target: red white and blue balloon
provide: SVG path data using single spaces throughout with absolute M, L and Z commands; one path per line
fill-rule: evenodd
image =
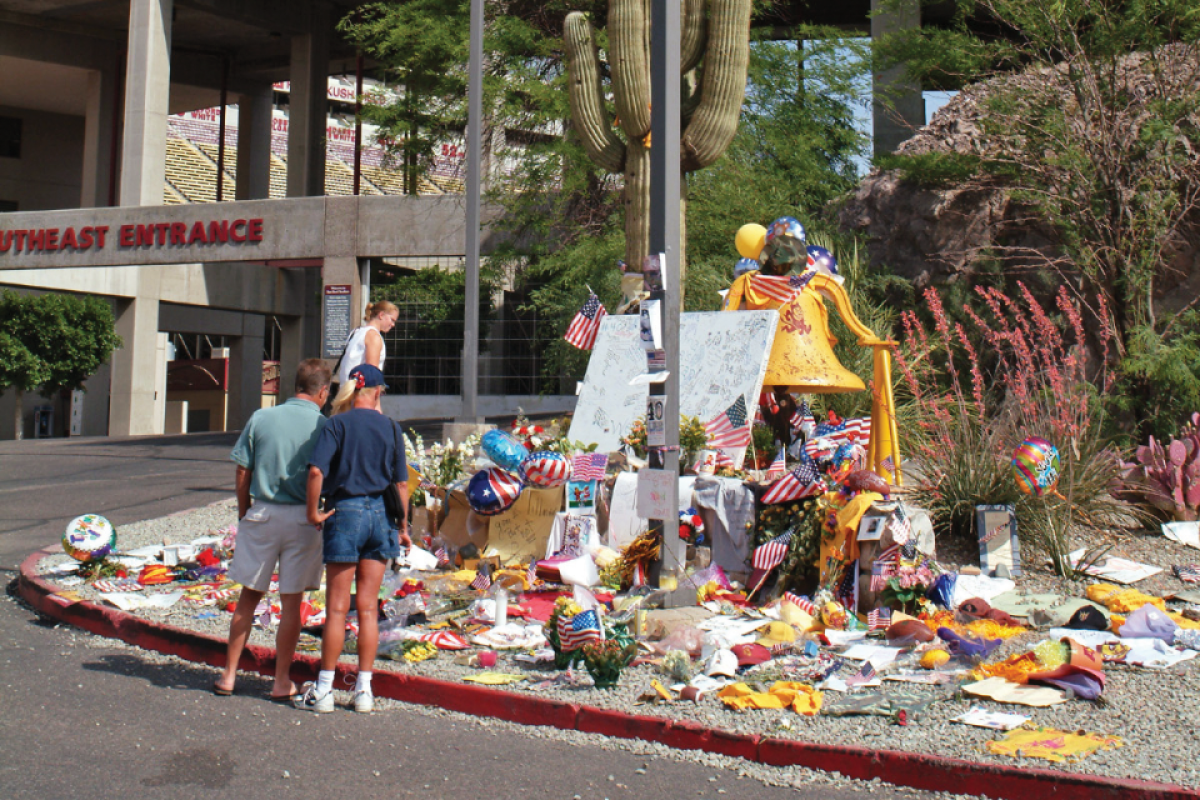
M 502 469 L 512 472 L 518 471 L 525 460 L 529 452 L 522 443 L 509 433 L 500 429 L 493 429 L 484 434 L 481 440 L 481 446 L 485 456 Z
M 807 262 L 808 269 L 812 269 L 832 275 L 838 275 L 838 268 L 836 258 L 826 249 L 822 247 L 814 245 L 810 245 L 806 248 L 808 257 Z
M 756 270 L 760 268 L 759 262 L 755 259 L 742 257 L 735 265 L 734 272 L 734 278 L 739 277 L 749 271 Z
M 93 514 L 86 514 L 73 519 L 67 526 L 61 542 L 65 552 L 73 558 L 81 562 L 86 562 L 102 559 L 112 553 L 116 546 L 116 530 L 106 518 Z
M 523 488 L 521 480 L 510 472 L 499 468 L 490 468 L 477 472 L 468 483 L 466 493 L 469 505 L 478 515 L 491 516 L 499 514 L 508 509 L 518 498 Z
M 570 460 L 560 453 L 549 451 L 538 451 L 529 455 L 522 466 L 521 471 L 527 483 L 541 487 L 555 487 L 564 485 L 570 478 L 572 470 L 572 465 Z

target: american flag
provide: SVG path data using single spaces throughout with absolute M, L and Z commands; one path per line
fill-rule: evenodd
M 887 580 L 896 574 L 896 566 L 894 561 L 886 561 L 881 559 L 873 562 L 872 569 L 872 574 L 870 584 L 870 590 L 874 592 L 882 591 L 885 588 Z
M 564 338 L 575 347 L 584 350 L 591 350 L 594 346 L 600 325 L 607 313 L 596 294 L 591 294 L 583 306 L 573 319 L 565 334 Z
M 531 559 L 527 569 L 526 580 L 527 584 L 531 587 L 533 586 L 537 578 L 536 573 L 537 563 L 537 559 Z
M 775 458 L 769 467 L 765 476 L 767 480 L 771 480 L 780 478 L 787 473 L 785 448 L 781 446 Z
M 892 532 L 893 540 L 898 543 L 903 544 L 908 542 L 911 536 L 911 521 L 902 506 L 898 505 L 896 510 L 889 521 L 889 526 Z
M 755 549 L 752 560 L 752 566 L 757 570 L 764 570 L 768 571 L 773 569 L 783 562 L 795 533 L 794 529 L 789 529 L 779 536 L 761 545 Z
M 820 450 L 819 443 L 823 438 L 835 442 L 865 442 L 870 439 L 871 431 L 871 418 L 854 418 L 840 421 L 836 424 L 824 423 L 819 424 L 804 448 L 805 453 L 814 458 Z
M 797 595 L 791 592 L 785 592 L 783 596 L 784 601 L 791 603 L 806 613 L 811 615 L 815 613 L 815 607 L 811 600 L 806 596 Z
M 892 456 L 888 456 L 880 462 L 880 467 L 890 472 L 895 472 L 895 463 Z
M 775 482 L 763 497 L 762 502 L 767 505 L 772 505 L 826 493 L 827 488 L 818 471 L 814 462 L 809 459 L 805 459 L 794 469 Z
M 748 411 L 744 396 L 739 396 L 735 402 L 727 409 L 705 425 L 705 429 L 708 434 L 710 446 L 718 448 L 725 447 L 740 447 L 747 446 L 751 439 L 750 427 L 748 419 Z
M 768 297 L 782 304 L 787 303 L 811 280 L 811 274 L 805 275 L 790 275 L 778 276 L 764 275 L 760 274 L 752 275 L 749 281 L 751 290 Z
M 434 553 L 434 554 L 437 559 L 439 566 L 449 563 L 449 555 L 445 548 L 440 546 Z
M 890 608 L 879 608 L 869 611 L 867 616 L 868 630 L 874 631 L 887 628 L 891 623 L 892 612 Z
M 734 467 L 734 459 L 723 450 L 718 450 L 716 455 L 715 466 L 719 468 L 722 467 Z
M 773 656 L 780 656 L 792 651 L 794 642 L 782 642 L 771 645 L 769 649 Z
M 1195 583 L 1200 582 L 1200 565 L 1178 565 L 1173 567 L 1173 571 L 1177 578 L 1184 582 L 1191 583 Z
M 575 456 L 573 461 L 572 480 L 579 482 L 584 482 L 604 479 L 608 457 L 607 453 L 584 453 Z
M 482 591 L 486 591 L 491 587 L 492 583 L 490 576 L 485 569 L 481 567 L 471 584 L 472 588 Z
M 603 641 L 603 635 L 598 615 L 595 610 L 585 610 L 571 617 L 559 616 L 557 620 L 557 626 L 561 651 L 567 651 L 577 650 L 589 641 Z

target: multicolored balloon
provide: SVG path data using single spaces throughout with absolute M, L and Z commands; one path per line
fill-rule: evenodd
M 783 216 L 772 222 L 766 231 L 764 245 L 769 244 L 780 236 L 787 236 L 799 240 L 802 244 L 805 240 L 805 230 L 803 226 L 796 218 L 789 216 Z
M 809 269 L 814 269 L 827 274 L 834 275 L 838 275 L 838 268 L 836 258 L 826 249 L 822 247 L 814 245 L 810 245 L 806 247 L 807 255 L 807 265 Z
M 1024 492 L 1038 497 L 1053 492 L 1060 475 L 1060 460 L 1057 448 L 1047 440 L 1039 437 L 1029 437 L 1014 451 L 1012 459 L 1013 471 L 1019 487 Z
M 511 507 L 522 491 L 523 485 L 519 478 L 508 471 L 498 468 L 490 468 L 477 472 L 468 483 L 466 491 L 468 503 L 475 512 L 482 516 L 493 516 L 501 513 Z
M 749 223 L 740 227 L 735 236 L 735 245 L 739 255 L 747 259 L 757 259 L 765 243 L 766 228 L 755 223 Z
M 86 514 L 73 519 L 67 526 L 61 542 L 65 552 L 73 558 L 81 562 L 86 562 L 103 559 L 115 550 L 117 534 L 113 525 L 104 517 L 93 514 Z
M 538 451 L 529 455 L 522 466 L 521 473 L 527 482 L 533 485 L 541 487 L 555 487 L 564 485 L 570 478 L 572 470 L 572 462 L 560 453 L 549 451 Z
M 500 429 L 493 429 L 484 434 L 481 440 L 481 447 L 485 455 L 494 463 L 503 469 L 513 472 L 518 471 L 524 461 L 529 456 L 529 452 L 522 443 L 509 433 Z

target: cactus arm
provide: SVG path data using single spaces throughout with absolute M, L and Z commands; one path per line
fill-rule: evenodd
M 594 40 L 592 27 L 585 15 L 579 12 L 573 12 L 567 16 L 564 28 L 564 47 L 567 57 L 569 77 L 569 98 L 574 125 L 590 158 L 601 168 L 610 172 L 621 173 L 625 165 L 625 146 L 613 130 L 604 108 L 598 53 Z
M 612 89 L 618 118 L 628 142 L 642 141 L 651 131 L 649 48 L 649 0 L 625 0 L 609 3 L 608 33 Z
M 695 69 L 704 53 L 706 27 L 705 22 L 705 0 L 684 0 L 681 12 L 682 21 L 681 42 L 681 73 L 685 75 Z
M 681 166 L 685 173 L 711 165 L 725 150 L 736 132 L 745 90 L 749 57 L 749 31 L 751 0 L 714 0 L 709 19 L 700 104 L 681 139 Z

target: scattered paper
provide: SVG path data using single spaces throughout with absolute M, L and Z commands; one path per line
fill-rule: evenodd
M 125 612 L 137 609 L 168 609 L 177 603 L 184 595 L 183 591 L 172 592 L 149 595 L 145 595 L 134 593 L 114 593 L 104 595 L 103 599 Z
M 841 655 L 848 659 L 858 661 L 868 661 L 877 669 L 891 664 L 903 650 L 902 648 L 868 644 L 856 644 L 844 651 Z
M 928 685 L 942 685 L 952 683 L 966 670 L 937 671 L 921 670 L 900 670 L 883 675 L 883 680 Z
M 980 706 L 973 706 L 968 712 L 950 721 L 954 722 L 997 730 L 1006 731 L 1013 730 L 1028 721 L 1030 717 L 1024 715 L 990 711 Z
M 696 627 L 701 630 L 711 631 L 721 635 L 733 642 L 735 637 L 741 637 L 768 625 L 771 621 L 767 619 L 749 619 L 742 617 L 714 616 L 700 622 Z
M 866 631 L 854 631 L 826 630 L 823 634 L 832 646 L 841 646 L 864 640 L 867 636 Z
M 1164 668 L 1172 666 L 1183 661 L 1194 659 L 1198 655 L 1196 651 L 1187 649 L 1178 650 L 1168 645 L 1163 640 L 1152 638 L 1123 638 L 1119 641 L 1124 645 L 1130 647 L 1130 651 L 1124 657 L 1125 664 L 1149 668 Z
M 1058 641 L 1065 637 L 1071 639 L 1084 646 L 1094 649 L 1103 644 L 1120 641 L 1120 637 L 1115 633 L 1108 631 L 1080 630 L 1065 628 L 1052 628 L 1046 634 L 1050 641 Z
M 1163 523 L 1161 527 L 1163 535 L 1170 540 L 1196 548 L 1200 550 L 1200 521 L 1184 522 L 1171 522 Z
M 1164 569 L 1126 559 L 1108 556 L 1102 564 L 1095 564 L 1088 567 L 1085 572 L 1103 580 L 1127 585 L 1140 581 L 1164 571 Z M 1071 565 L 1076 566 L 1083 559 L 1087 551 L 1082 548 L 1069 554 Z
M 79 585 L 84 582 L 82 578 L 77 576 L 69 576 L 56 581 L 57 584 L 62 587 L 71 587 Z
M 974 696 L 985 697 L 999 702 L 1023 705 L 1034 707 L 1044 707 L 1066 702 L 1065 693 L 1057 689 L 1017 684 L 999 677 L 992 677 L 985 680 L 962 686 L 963 692 Z

